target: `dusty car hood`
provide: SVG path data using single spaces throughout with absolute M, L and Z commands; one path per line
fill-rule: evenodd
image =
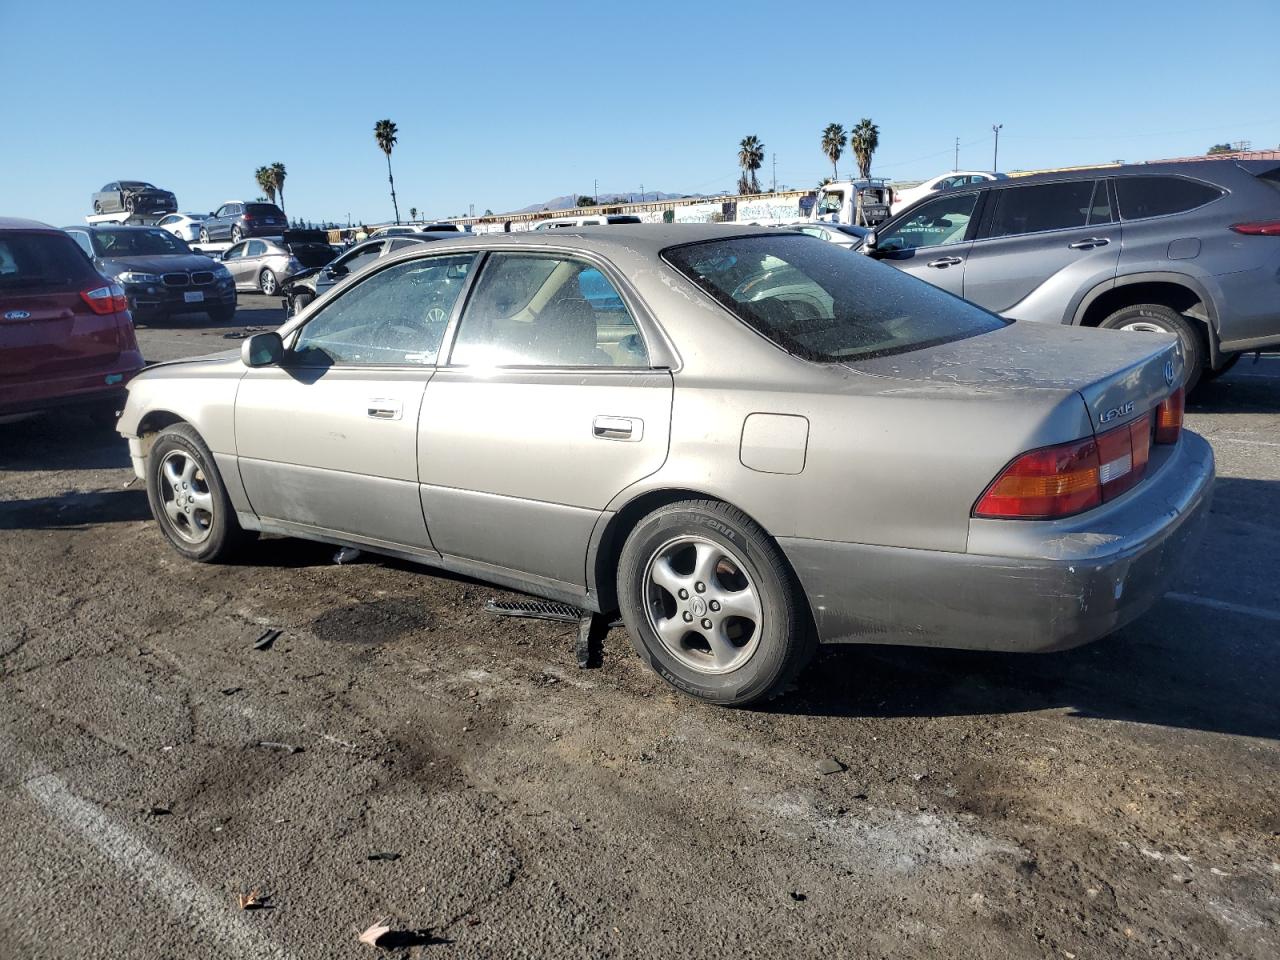
M 1183 362 L 1177 339 L 1172 336 L 1022 322 L 1016 322 L 996 331 L 908 353 L 845 364 L 859 373 L 902 380 L 1001 391 L 1076 391 L 1088 406 L 1095 428 L 1118 425 L 1141 415 L 1162 401 L 1182 378 Z
M 139 272 L 158 273 L 181 271 L 213 271 L 216 262 L 205 255 L 193 254 L 140 255 L 136 256 L 108 256 L 100 259 L 103 269 L 110 271 L 114 274 L 126 270 Z

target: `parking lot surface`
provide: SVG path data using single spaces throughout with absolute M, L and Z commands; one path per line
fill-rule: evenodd
M 721 710 L 682 698 L 641 665 L 621 628 L 607 636 L 602 670 L 575 669 L 572 629 L 544 622 L 495 620 L 480 609 L 499 589 L 371 555 L 337 566 L 331 546 L 266 538 L 237 566 L 184 563 L 161 539 L 120 437 L 68 412 L 0 426 L 0 772 L 6 828 L 0 836 L 0 957 L 328 958 L 370 955 L 357 934 L 386 917 L 407 955 L 474 957 L 1277 957 L 1280 939 L 1280 356 L 1249 357 L 1192 398 L 1187 425 L 1212 440 L 1219 469 L 1210 533 L 1170 595 L 1140 621 L 1098 644 L 1064 654 L 1021 656 L 867 647 L 825 649 L 791 692 L 758 711 Z M 232 325 L 189 316 L 137 331 L 151 362 L 235 348 L 246 329 L 280 323 L 279 301 L 246 296 Z M 240 910 L 236 896 L 255 890 L 263 908 Z M 283 631 L 265 650 L 254 645 L 268 627 Z

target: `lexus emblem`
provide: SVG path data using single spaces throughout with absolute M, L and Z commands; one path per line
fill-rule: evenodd
M 1168 386 L 1172 386 L 1175 379 L 1175 372 L 1174 365 L 1172 360 L 1167 360 L 1164 365 L 1164 378 Z
M 29 312 L 21 310 L 12 310 L 4 313 L 4 319 L 15 321 L 28 319 L 31 316 Z

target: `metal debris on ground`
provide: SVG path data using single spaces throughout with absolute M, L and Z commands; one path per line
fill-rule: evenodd
M 348 546 L 343 546 L 334 554 L 333 561 L 335 564 L 342 565 L 352 563 L 359 559 L 362 553 L 360 549 Z
M 392 851 L 384 851 L 382 852 L 375 852 L 368 855 L 366 860 L 373 861 L 394 861 L 399 859 L 402 854 Z
M 173 811 L 166 807 L 158 805 L 153 805 L 147 809 L 146 813 L 150 816 L 155 817 L 169 815 Z
M 819 761 L 816 765 L 817 772 L 823 775 L 829 775 L 841 772 L 847 769 L 846 766 L 834 758 L 829 757 Z
M 253 649 L 258 650 L 265 650 L 270 648 L 273 644 L 283 633 L 283 629 L 268 628 L 260 634 L 253 644 Z
M 250 910 L 264 908 L 267 904 L 266 902 L 271 895 L 262 893 L 258 887 L 246 892 L 242 891 L 237 896 L 238 905 L 241 910 Z
M 285 752 L 291 755 L 299 753 L 304 749 L 300 746 L 281 742 L 269 741 L 258 741 L 256 744 L 257 747 Z
M 359 942 L 376 947 L 380 939 L 391 931 L 390 922 L 391 918 L 387 917 L 375 922 L 359 935 Z

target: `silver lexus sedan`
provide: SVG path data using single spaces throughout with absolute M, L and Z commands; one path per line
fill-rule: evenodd
M 696 698 L 741 705 L 779 693 L 821 643 L 865 642 L 1016 651 L 1046 651 L 1094 640 L 1138 616 L 1164 593 L 1206 521 L 1215 463 L 1207 442 L 1182 428 L 1181 357 L 1174 337 L 1010 322 L 895 270 L 807 235 L 719 225 L 622 226 L 456 238 L 408 248 L 348 277 L 279 330 L 247 339 L 241 352 L 153 366 L 134 379 L 120 424 L 161 531 L 190 560 L 220 561 L 260 531 L 351 545 L 466 574 L 601 613 L 620 611 L 637 651 L 667 681 Z

